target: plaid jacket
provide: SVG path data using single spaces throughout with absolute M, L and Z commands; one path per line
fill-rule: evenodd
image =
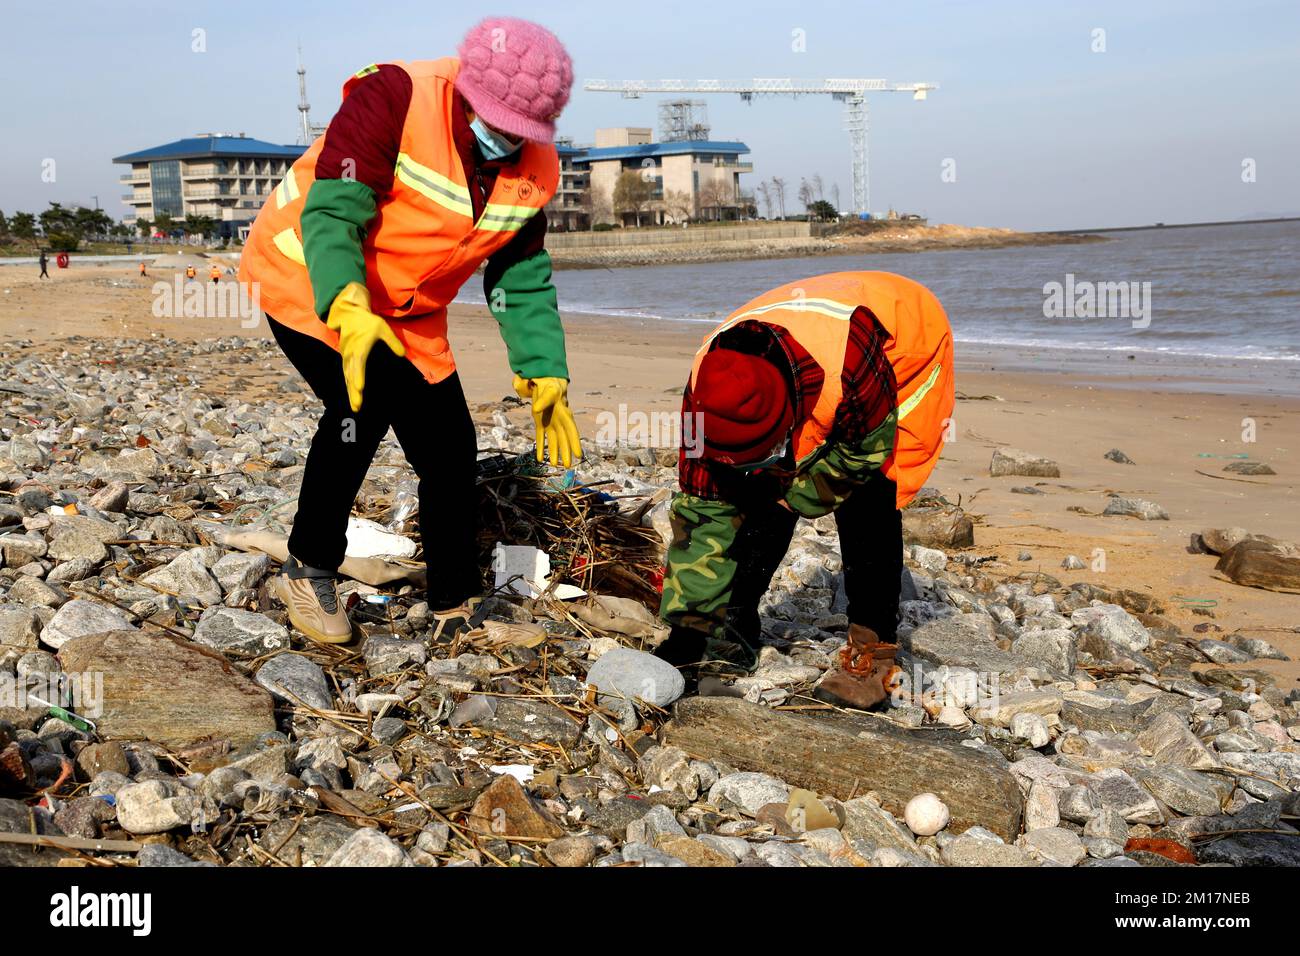
M 842 397 L 826 447 L 835 445 L 858 446 L 891 418 L 897 405 L 895 377 L 884 351 L 885 333 L 866 309 L 859 308 L 852 316 L 845 354 Z M 787 372 L 787 383 L 792 386 L 796 427 L 808 417 L 824 382 L 824 371 L 786 329 L 750 319 L 719 335 L 713 345 L 763 356 Z M 683 494 L 714 500 L 734 497 L 735 470 L 689 456 L 684 445 L 679 454 L 679 485 Z M 683 399 L 684 434 L 691 434 L 685 422 L 697 411 L 688 382 Z M 844 496 L 839 494 L 823 513 L 832 510 Z
M 864 307 L 851 316 L 842 375 L 843 395 L 827 440 L 813 456 L 796 466 L 790 450 L 782 468 L 751 475 L 689 455 L 684 444 L 679 456 L 679 491 L 672 504 L 673 541 L 669 548 L 660 614 L 670 623 L 718 633 L 725 615 L 737 563 L 730 551 L 749 501 L 769 504 L 780 497 L 796 513 L 812 518 L 832 512 L 893 453 L 897 415 L 897 396 L 894 372 L 884 351 L 886 333 Z M 750 319 L 717 336 L 716 345 L 767 357 L 784 370 L 794 399 L 796 427 L 809 416 L 824 381 L 824 371 L 787 330 Z M 683 435 L 691 434 L 689 420 L 697 409 L 688 383 L 683 402 Z

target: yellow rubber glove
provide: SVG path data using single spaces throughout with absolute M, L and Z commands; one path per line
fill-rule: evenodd
M 330 307 L 326 323 L 329 328 L 339 333 L 344 375 L 352 412 L 360 412 L 365 384 L 366 362 L 375 343 L 383 341 L 398 357 L 405 357 L 405 349 L 385 320 L 371 311 L 369 291 L 361 282 L 351 282 L 337 295 Z
M 514 388 L 521 399 L 531 399 L 533 416 L 536 428 L 536 456 L 538 462 L 544 462 L 544 442 L 549 445 L 550 464 L 557 465 L 560 461 L 567 468 L 582 457 L 579 433 L 567 402 L 567 379 L 551 377 L 527 379 L 515 375 Z

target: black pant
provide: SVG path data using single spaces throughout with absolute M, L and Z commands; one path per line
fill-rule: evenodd
M 877 471 L 834 512 L 838 529 L 850 623 L 871 627 L 883 642 L 895 641 L 902 567 L 902 538 L 901 513 L 896 506 L 896 484 Z M 790 544 L 798 516 L 777 504 L 772 496 L 746 506 L 732 552 L 738 560 L 727 616 L 727 627 L 754 641 L 759 633 L 758 606 Z
M 476 435 L 457 373 L 432 385 L 415 366 L 380 343 L 370 352 L 361 412 L 350 411 L 340 354 L 319 340 L 276 323 L 268 315 L 269 325 L 283 352 L 325 406 L 305 466 L 297 514 L 288 544 L 290 554 L 305 565 L 335 571 L 344 560 L 347 521 L 354 501 L 382 439 L 391 426 L 419 482 L 419 524 L 428 577 L 428 601 L 433 610 L 443 610 L 460 604 L 483 589 L 477 549 Z

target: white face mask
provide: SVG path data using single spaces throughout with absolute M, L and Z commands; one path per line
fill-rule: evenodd
M 522 140 L 514 142 L 504 136 L 489 128 L 477 115 L 470 124 L 482 151 L 486 159 L 493 160 L 505 158 L 519 149 L 522 145 Z

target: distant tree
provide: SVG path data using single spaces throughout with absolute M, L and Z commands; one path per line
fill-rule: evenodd
M 644 178 L 640 172 L 635 170 L 625 170 L 616 181 L 613 196 L 613 209 L 620 214 L 627 212 L 635 213 L 636 225 L 640 226 L 642 213 L 651 202 L 654 189 L 654 181 Z
M 10 234 L 9 223 L 2 210 L 0 210 L 0 238 L 7 238 Z
M 840 209 L 840 192 L 838 182 L 832 185 L 831 195 L 832 197 L 832 204 L 836 210 L 837 216 Z
M 175 227 L 175 222 L 171 214 L 163 210 L 156 215 L 154 224 L 158 230 L 166 236 L 170 237 Z
M 775 196 L 780 218 L 784 219 L 786 215 L 785 206 L 785 198 L 786 182 L 784 178 L 774 176 L 771 180 L 773 192 Z
M 772 218 L 773 203 L 772 194 L 767 182 L 763 181 L 758 184 L 756 190 L 763 203 L 765 216 L 768 220 Z
M 807 210 L 814 200 L 813 190 L 807 179 L 801 179 L 801 181 L 797 196 L 800 202 Z
M 808 208 L 809 214 L 818 220 L 827 221 L 837 217 L 837 213 L 833 206 L 828 202 L 824 200 L 815 200 Z
M 75 210 L 75 221 L 78 227 L 81 239 L 97 238 L 107 235 L 113 221 L 103 210 L 81 207 Z
M 675 191 L 671 190 L 666 192 L 662 203 L 664 212 L 675 222 L 681 223 L 691 218 L 694 213 L 692 199 L 687 191 Z
M 733 184 L 725 178 L 717 177 L 704 181 L 699 190 L 699 201 L 702 209 L 714 209 L 714 220 L 721 221 L 723 217 L 722 212 L 724 208 L 734 206 L 736 198 Z
M 218 223 L 213 217 L 204 215 L 191 215 L 185 221 L 185 230 L 187 234 L 199 236 L 208 241 L 218 230 Z
M 33 214 L 25 212 L 19 212 L 14 214 L 10 222 L 10 231 L 16 239 L 34 242 L 37 236 L 37 220 Z
M 137 218 L 136 223 L 136 228 L 144 238 L 150 238 L 154 230 L 154 224 L 151 220 L 144 218 Z
M 816 200 L 820 200 L 824 198 L 824 185 L 823 180 L 820 174 L 814 174 L 811 181 L 811 186 Z
M 52 250 L 60 252 L 71 252 L 77 249 L 85 233 L 85 226 L 83 218 L 79 216 L 80 210 L 65 207 L 56 202 L 51 202 L 48 209 L 39 214 L 41 229 L 47 244 Z

